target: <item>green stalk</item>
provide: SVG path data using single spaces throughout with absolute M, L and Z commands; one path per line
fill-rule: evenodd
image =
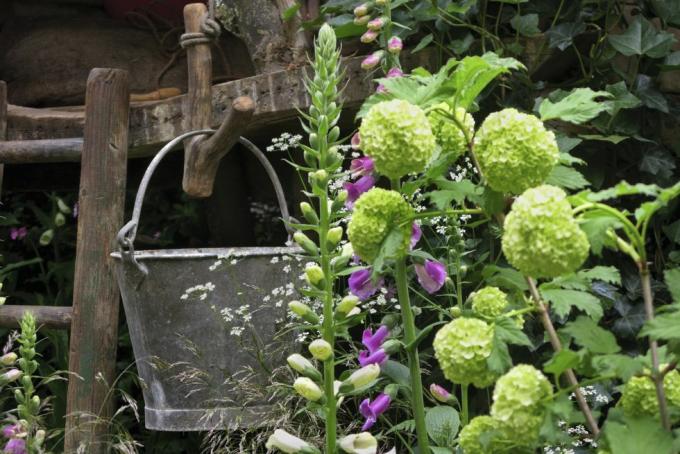
M 461 423 L 463 427 L 467 425 L 469 421 L 469 408 L 468 395 L 469 385 L 464 383 L 461 387 Z
M 413 413 L 415 423 L 419 453 L 430 454 L 429 441 L 425 420 L 425 409 L 422 380 L 417 346 L 414 342 L 416 338 L 416 332 L 415 319 L 410 302 L 406 264 L 406 258 L 403 256 L 396 259 L 395 267 L 398 297 L 401 310 L 405 344 L 411 346 L 406 349 L 410 378 Z M 392 189 L 399 191 L 401 186 L 398 180 L 392 180 Z

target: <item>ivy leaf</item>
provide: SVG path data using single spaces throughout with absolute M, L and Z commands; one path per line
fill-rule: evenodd
M 438 446 L 452 446 L 460 427 L 460 420 L 458 412 L 452 407 L 448 406 L 436 406 L 428 409 L 425 418 L 427 433 Z
M 637 15 L 626 31 L 622 35 L 608 35 L 609 43 L 619 52 L 625 56 L 640 55 L 645 55 L 654 58 L 661 58 L 667 55 L 670 51 L 672 46 L 676 41 L 675 36 L 671 33 L 661 30 L 657 30 L 654 25 L 641 15 Z
M 549 39 L 549 47 L 554 48 L 556 47 L 563 51 L 573 44 L 573 39 L 578 35 L 584 32 L 586 29 L 585 23 L 580 21 L 576 22 L 566 22 L 558 24 L 547 31 L 546 34 Z
M 664 279 L 667 287 L 672 296 L 673 300 L 676 304 L 680 304 L 680 267 L 667 270 L 664 273 Z
M 565 348 L 554 354 L 552 358 L 544 364 L 543 370 L 558 377 L 568 369 L 576 368 L 580 362 L 580 356 L 575 352 L 569 349 Z
M 647 150 L 644 154 L 639 166 L 640 170 L 665 180 L 671 177 L 676 166 L 674 156 L 661 148 L 653 148 Z
M 606 91 L 594 91 L 589 88 L 576 88 L 565 97 L 555 103 L 548 99 L 543 100 L 539 107 L 539 113 L 542 121 L 546 121 L 554 119 L 558 119 L 577 124 L 581 124 L 594 118 L 602 112 L 608 109 L 607 103 L 595 101 L 598 97 L 611 98 L 615 95 Z
M 612 332 L 619 337 L 631 338 L 635 338 L 643 325 L 645 321 L 645 316 L 644 307 L 639 304 L 632 304 L 622 297 L 614 302 L 614 308 L 619 315 L 619 316 L 615 321 L 611 328 Z
M 561 331 L 570 335 L 576 344 L 588 350 L 593 353 L 606 354 L 618 353 L 620 348 L 616 341 L 615 336 L 611 333 L 598 326 L 596 322 L 590 318 L 583 316 L 579 316 L 576 320 L 567 324 Z
M 617 454 L 638 454 L 648 452 L 652 446 L 654 454 L 671 454 L 673 451 L 673 439 L 671 433 L 663 429 L 663 428 L 656 419 L 649 417 L 638 419 L 626 418 L 625 424 L 612 421 L 606 423 L 604 429 L 604 434 L 609 444 L 610 451 Z
M 665 113 L 669 113 L 669 108 L 667 99 L 661 92 L 656 89 L 654 82 L 651 77 L 643 74 L 637 76 L 634 88 L 635 89 L 635 93 L 643 105 L 651 109 L 658 110 Z
M 590 184 L 580 172 L 573 168 L 557 164 L 552 170 L 546 180 L 546 184 L 554 185 L 566 189 L 581 189 L 590 185 Z
M 543 298 L 551 303 L 551 307 L 559 317 L 566 317 L 570 312 L 573 306 L 583 311 L 595 320 L 599 320 L 603 315 L 603 310 L 599 299 L 590 293 L 576 290 L 566 289 L 548 289 L 540 291 Z
M 605 86 L 605 90 L 613 95 L 613 99 L 604 102 L 607 106 L 607 112 L 614 117 L 620 110 L 625 109 L 635 108 L 641 105 L 641 101 L 627 89 L 625 82 L 621 81 L 615 84 Z
M 528 37 L 537 35 L 541 32 L 538 27 L 539 19 L 537 14 L 529 14 L 522 16 L 518 14 L 513 17 L 510 21 L 511 26 L 515 30 L 520 34 Z
M 665 59 L 661 67 L 662 70 L 671 70 L 680 68 L 680 51 L 676 51 L 669 54 Z
M 665 234 L 669 240 L 675 243 L 680 244 L 680 220 L 678 220 L 669 225 L 663 226 L 662 229 Z

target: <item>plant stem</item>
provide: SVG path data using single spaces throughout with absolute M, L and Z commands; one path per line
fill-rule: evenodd
M 659 406 L 660 419 L 663 427 L 667 430 L 671 430 L 671 427 L 666 398 L 663 383 L 664 379 L 664 375 L 660 373 L 660 368 L 658 350 L 658 343 L 649 337 L 650 350 L 652 365 L 652 379 L 655 385 L 656 393 Z M 654 310 L 653 297 L 651 289 L 650 275 L 649 270 L 645 262 L 642 262 L 639 267 L 639 273 L 641 282 L 646 319 L 648 322 L 654 319 Z
M 469 385 L 464 383 L 461 387 L 461 423 L 463 427 L 467 425 L 469 421 L 469 410 L 468 395 Z
M 416 338 L 416 332 L 415 319 L 410 301 L 405 255 L 397 258 L 395 264 L 397 289 L 399 302 L 401 310 L 405 344 L 411 347 L 406 349 L 410 377 L 413 414 L 415 422 L 419 454 L 430 454 L 429 441 L 425 420 L 425 407 L 418 349 L 414 342 Z M 392 180 L 392 188 L 399 192 L 400 186 L 399 180 Z
M 548 335 L 551 344 L 554 350 L 558 352 L 562 350 L 562 345 L 550 317 L 547 309 L 541 298 L 535 282 L 532 277 L 526 277 L 526 281 L 533 299 L 538 308 L 544 328 Z M 584 415 L 589 429 L 595 437 L 599 436 L 600 430 L 589 406 L 582 392 L 581 392 L 579 383 L 573 369 L 569 368 L 564 372 L 571 387 L 573 387 L 575 396 L 580 409 Z

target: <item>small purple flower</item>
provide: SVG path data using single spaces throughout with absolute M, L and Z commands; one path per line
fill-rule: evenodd
M 13 425 L 8 425 L 3 427 L 2 429 L 2 433 L 5 438 L 11 438 L 15 437 L 24 431 L 20 424 L 11 424 Z
M 376 93 L 380 93 L 385 94 L 383 93 L 388 93 L 389 91 L 383 84 L 379 84 L 376 88 Z
M 359 352 L 358 360 L 361 366 L 364 367 L 373 364 L 382 365 L 388 358 L 388 356 L 384 349 L 380 348 L 372 352 L 367 351 L 363 350 Z
M 434 398 L 438 401 L 443 403 L 447 403 L 451 397 L 451 393 L 447 390 L 438 384 L 432 383 L 430 386 L 430 392 Z
M 371 297 L 383 284 L 383 279 L 381 278 L 378 282 L 374 284 L 371 279 L 372 271 L 369 269 L 363 269 L 352 273 L 349 278 L 349 282 L 350 292 L 363 301 Z
M 27 453 L 25 440 L 20 438 L 15 438 L 8 441 L 4 448 L 3 452 L 9 454 L 25 454 Z
M 371 175 L 374 171 L 374 163 L 373 159 L 367 156 L 356 158 L 351 161 L 350 168 L 352 175 L 356 177 L 361 176 Z
M 362 61 L 361 66 L 362 69 L 367 70 L 373 69 L 375 67 L 380 63 L 382 56 L 382 52 L 378 51 L 368 56 Z M 364 37 L 366 34 L 362 35 L 362 43 Z M 368 33 L 370 32 L 365 32 Z
M 412 230 L 410 242 L 410 249 L 413 250 L 419 241 L 422 236 L 422 232 L 421 228 L 417 223 L 413 223 L 412 226 Z
M 381 325 L 374 333 L 370 328 L 366 328 L 363 332 L 362 337 L 362 344 L 370 351 L 368 352 L 373 352 L 379 349 L 386 338 L 389 334 L 389 328 L 385 325 Z
M 360 148 L 361 141 L 359 132 L 357 132 L 352 136 L 351 141 L 351 148 L 354 150 L 359 150 Z
M 397 36 L 393 36 L 388 40 L 388 44 L 387 47 L 389 52 L 394 54 L 398 54 L 403 48 L 403 44 L 401 39 Z
M 405 74 L 403 72 L 400 68 L 396 67 L 392 67 L 387 73 L 386 77 L 388 78 L 392 78 L 401 77 Z
M 17 241 L 22 239 L 26 237 L 28 230 L 26 226 L 21 226 L 23 227 L 12 227 L 10 230 L 10 236 L 11 240 L 13 240 Z
M 418 281 L 425 290 L 430 294 L 437 292 L 443 285 L 447 277 L 445 265 L 439 262 L 430 260 L 426 260 L 424 265 L 418 264 L 415 265 L 415 271 L 417 275 Z
M 360 405 L 360 411 L 366 420 L 362 428 L 362 432 L 371 428 L 376 422 L 378 417 L 388 409 L 391 402 L 389 394 L 381 393 L 372 401 L 368 398 L 362 401 Z
M 360 37 L 360 41 L 365 44 L 370 43 L 376 40 L 378 36 L 378 32 L 373 30 L 368 30 Z M 362 69 L 363 67 L 365 62 L 375 54 L 370 55 L 372 56 L 367 57 L 362 64 Z M 379 63 L 379 59 L 378 57 L 378 61 Z
M 378 31 L 385 25 L 386 21 L 383 17 L 379 17 L 372 20 L 367 23 L 367 28 L 371 31 Z
M 375 184 L 375 179 L 372 175 L 367 175 L 360 178 L 354 183 L 348 182 L 343 183 L 343 187 L 348 193 L 345 205 L 348 209 L 352 209 L 357 199 L 364 193 L 371 189 Z

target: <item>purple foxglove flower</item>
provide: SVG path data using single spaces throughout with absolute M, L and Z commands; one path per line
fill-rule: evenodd
M 374 163 L 373 159 L 367 156 L 363 156 L 352 160 L 350 166 L 350 171 L 354 177 L 370 175 L 374 172 Z
M 372 20 L 367 23 L 367 28 L 371 31 L 378 31 L 384 26 L 386 22 L 385 18 L 381 17 L 379 17 Z
M 362 337 L 362 343 L 370 352 L 374 352 L 380 348 L 382 344 L 389 334 L 389 328 L 385 325 L 381 325 L 374 333 L 370 328 L 366 328 L 363 332 Z
M 374 284 L 371 279 L 372 270 L 368 269 L 363 269 L 352 273 L 349 278 L 349 282 L 350 292 L 363 301 L 371 297 L 383 284 L 383 279 L 381 278 L 378 282 Z
M 364 350 L 359 352 L 358 361 L 362 367 L 372 364 L 382 365 L 388 358 L 388 356 L 384 349 L 380 348 L 372 352 L 369 352 Z
M 15 438 L 8 441 L 4 448 L 3 452 L 9 454 L 27 454 L 26 444 L 26 440 L 19 438 Z
M 396 67 L 392 67 L 387 73 L 386 77 L 388 78 L 392 78 L 401 77 L 405 74 L 403 72 L 400 68 Z
M 393 36 L 388 40 L 388 44 L 387 47 L 389 52 L 394 54 L 398 54 L 403 48 L 403 44 L 401 39 L 397 36 Z
M 23 427 L 19 424 L 11 424 L 13 425 L 8 425 L 3 427 L 2 429 L 2 433 L 5 438 L 11 438 L 15 437 L 22 432 L 23 432 Z
M 352 136 L 351 141 L 351 149 L 356 150 L 360 149 L 360 145 L 361 141 L 359 131 Z
M 379 84 L 376 89 L 376 93 L 388 93 L 389 91 L 383 84 Z
M 370 43 L 376 40 L 378 36 L 378 32 L 373 30 L 368 30 L 360 37 L 360 41 L 365 44 Z M 364 63 L 369 59 L 366 59 L 362 64 L 362 69 L 364 65 Z
M 359 197 L 364 193 L 371 189 L 375 184 L 375 179 L 372 175 L 367 175 L 360 178 L 354 183 L 349 182 L 343 183 L 343 188 L 347 191 L 348 195 L 344 205 L 349 209 L 352 209 L 354 204 Z
M 383 54 L 379 51 L 368 56 L 363 60 L 361 64 L 361 68 L 365 70 L 369 70 L 375 68 L 380 62 Z M 363 35 L 362 37 L 362 43 L 363 41 Z
M 445 265 L 439 262 L 430 260 L 426 260 L 424 265 L 418 264 L 415 265 L 415 271 L 417 275 L 418 281 L 425 290 L 430 294 L 432 294 L 436 292 L 443 286 L 447 276 Z
M 447 403 L 451 397 L 451 393 L 440 385 L 434 383 L 430 385 L 430 392 L 434 398 L 438 401 L 443 403 Z
M 381 393 L 372 401 L 367 398 L 362 401 L 359 408 L 362 415 L 366 420 L 362 428 L 362 432 L 371 428 L 376 422 L 378 417 L 388 409 L 391 402 L 389 394 Z
M 416 223 L 412 223 L 412 230 L 410 242 L 410 248 L 412 251 L 419 241 L 422 235 L 422 231 L 420 226 Z
M 15 240 L 17 241 L 22 239 L 26 237 L 27 233 L 28 230 L 26 226 L 21 226 L 23 227 L 14 227 L 10 229 L 10 236 L 11 240 Z

